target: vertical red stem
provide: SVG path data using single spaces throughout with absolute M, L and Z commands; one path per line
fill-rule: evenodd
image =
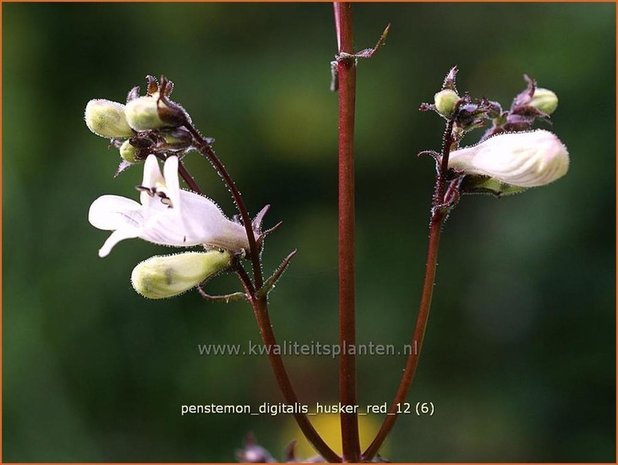
M 345 406 L 356 406 L 356 362 L 354 353 L 348 353 L 348 348 L 355 345 L 355 234 L 354 167 L 353 151 L 356 83 L 356 66 L 354 57 L 341 56 L 344 54 L 353 55 L 353 37 L 351 4 L 335 2 L 334 7 L 335 20 L 339 52 L 337 63 L 337 69 L 339 100 L 339 141 L 338 164 L 338 198 L 339 220 L 338 246 L 339 252 L 339 340 L 341 351 L 339 369 L 339 388 L 340 402 Z M 358 429 L 358 419 L 356 413 L 340 413 L 343 453 L 343 461 L 356 462 L 360 461 L 360 449 Z

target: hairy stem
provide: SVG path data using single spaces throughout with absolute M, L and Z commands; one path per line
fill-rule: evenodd
M 384 441 L 392 429 L 398 417 L 400 405 L 405 401 L 407 394 L 415 376 L 422 348 L 430 311 L 436 274 L 441 231 L 445 220 L 452 205 L 447 205 L 447 179 L 448 163 L 451 147 L 453 143 L 453 126 L 458 110 L 457 106 L 451 119 L 447 122 L 442 141 L 442 151 L 440 160 L 436 162 L 438 167 L 432 202 L 427 258 L 420 302 L 416 322 L 411 339 L 411 347 L 401 379 L 394 398 L 387 414 L 376 437 L 362 455 L 363 460 L 370 461 L 378 452 Z
M 353 151 L 356 83 L 356 66 L 354 58 L 342 58 L 341 53 L 353 55 L 352 9 L 350 3 L 337 3 L 333 4 L 338 44 L 337 74 L 339 87 L 339 164 L 338 187 L 339 229 L 338 237 L 339 259 L 339 342 L 342 349 L 339 367 L 339 395 L 341 404 L 353 406 L 357 405 L 356 394 L 356 362 L 354 353 L 350 354 L 346 349 L 349 345 L 355 345 L 355 217 L 354 190 L 354 164 Z M 341 430 L 344 461 L 355 462 L 360 461 L 360 449 L 357 413 L 341 413 Z
M 298 398 L 292 385 L 279 351 L 273 350 L 277 346 L 277 342 L 270 319 L 268 309 L 267 296 L 256 297 L 251 281 L 242 268 L 238 268 L 237 273 L 249 298 L 263 343 L 267 350 L 268 357 L 278 385 L 287 404 L 293 405 L 298 402 Z M 317 432 L 305 414 L 299 412 L 294 413 L 294 417 L 303 434 L 321 456 L 329 462 L 341 462 L 341 458 L 327 445 Z
M 263 283 L 260 254 L 255 235 L 253 229 L 251 219 L 241 194 L 233 180 L 207 140 L 189 123 L 185 123 L 185 128 L 190 132 L 194 139 L 195 143 L 195 147 L 201 154 L 207 158 L 221 177 L 229 190 L 239 213 L 246 231 L 249 245 L 249 255 L 252 263 L 252 267 L 255 283 L 255 287 L 258 289 L 262 287 Z
M 441 159 L 437 176 L 437 180 L 433 202 L 433 206 L 434 208 L 445 203 L 446 181 L 448 168 L 448 164 L 451 147 L 453 143 L 453 127 L 455 119 L 454 115 L 447 123 L 443 135 Z M 459 103 L 453 113 L 457 114 Z
M 202 194 L 202 192 L 195 180 L 190 174 L 182 162 L 183 161 L 179 161 L 178 171 L 181 176 L 191 190 L 199 194 Z
M 412 349 L 409 354 L 401 380 L 394 399 L 391 404 L 387 415 L 376 437 L 363 454 L 363 460 L 371 460 L 376 454 L 393 427 L 397 418 L 398 408 L 405 400 L 417 368 L 429 316 L 436 273 L 440 236 L 443 219 L 434 217 L 431 222 L 426 266 L 422 293 L 415 327 L 412 334 L 411 345 Z
M 252 263 L 254 282 L 252 282 L 249 276 L 241 265 L 236 266 L 236 272 L 242 284 L 253 310 L 263 343 L 267 347 L 268 357 L 279 387 L 287 404 L 294 404 L 299 402 L 280 355 L 278 351 L 273 350 L 277 343 L 269 317 L 267 296 L 257 297 L 257 292 L 263 285 L 260 252 L 257 245 L 250 217 L 241 194 L 228 172 L 210 145 L 192 125 L 188 123 L 185 126 L 192 135 L 194 139 L 196 149 L 209 160 L 219 174 L 230 191 L 239 212 L 246 231 L 249 244 L 249 253 Z M 305 414 L 295 412 L 294 417 L 301 430 L 307 439 L 324 459 L 330 462 L 341 462 L 341 458 L 325 443 L 310 422 Z M 182 178 L 194 189 L 199 193 L 199 188 L 184 166 L 180 164 Z
M 266 296 L 253 301 L 252 305 L 261 334 L 264 345 L 270 348 L 269 353 L 269 360 L 276 377 L 279 387 L 287 403 L 294 405 L 298 400 L 280 355 L 271 349 L 277 345 L 267 309 Z M 295 413 L 294 416 L 298 425 L 307 439 L 321 456 L 329 462 L 341 462 L 341 458 L 327 445 L 314 428 L 305 414 L 301 413 Z

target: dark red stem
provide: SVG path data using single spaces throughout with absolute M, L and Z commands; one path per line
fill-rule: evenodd
M 186 123 L 185 127 L 193 136 L 196 149 L 207 158 L 221 177 L 231 193 L 246 231 L 249 244 L 249 255 L 252 263 L 254 283 L 240 264 L 236 266 L 236 272 L 243 286 L 253 310 L 263 343 L 268 349 L 268 357 L 277 382 L 285 400 L 289 404 L 295 404 L 298 399 L 288 375 L 279 352 L 272 349 L 278 345 L 269 319 L 267 296 L 259 297 L 255 296 L 263 285 L 260 251 L 257 244 L 249 214 L 241 194 L 228 172 L 208 142 L 190 123 Z M 297 413 L 293 415 L 301 430 L 307 439 L 324 459 L 330 462 L 341 462 L 341 458 L 327 445 L 314 428 L 305 414 Z M 180 164 L 182 168 L 181 174 L 187 183 L 199 192 L 199 188 L 184 166 Z
M 186 123 L 185 127 L 192 135 L 195 143 L 195 147 L 201 154 L 207 158 L 221 177 L 230 191 L 237 208 L 246 231 L 249 245 L 249 255 L 251 260 L 256 289 L 262 288 L 263 282 L 260 255 L 252 225 L 251 219 L 241 194 L 225 167 L 216 154 L 208 142 L 190 123 Z
M 179 161 L 178 171 L 181 176 L 191 190 L 199 194 L 202 194 L 202 192 L 195 180 L 190 174 L 182 162 L 183 161 Z
M 398 416 L 399 408 L 406 398 L 416 372 L 422 348 L 430 311 L 435 282 L 441 230 L 449 210 L 452 206 L 447 205 L 447 179 L 448 163 L 451 147 L 453 143 L 453 126 L 457 113 L 457 106 L 453 116 L 447 123 L 443 136 L 441 157 L 438 162 L 438 168 L 432 203 L 427 257 L 422 292 L 415 327 L 413 331 L 410 345 L 412 349 L 407 359 L 405 368 L 393 401 L 376 437 L 362 455 L 363 461 L 370 461 L 377 453 L 393 427 Z
M 340 401 L 342 405 L 356 406 L 356 362 L 354 352 L 350 353 L 347 348 L 356 344 L 355 323 L 355 235 L 354 162 L 353 151 L 355 108 L 356 76 L 356 67 L 355 58 L 341 54 L 353 54 L 352 10 L 350 3 L 337 3 L 333 4 L 338 44 L 337 75 L 338 79 L 339 105 L 338 198 L 339 220 L 338 246 L 339 252 L 339 341 L 341 349 L 339 368 L 339 391 Z M 343 454 L 343 460 L 349 462 L 358 462 L 360 458 L 360 450 L 358 426 L 358 419 L 356 413 L 340 413 Z
M 292 385 L 279 352 L 273 349 L 277 346 L 277 342 L 269 316 L 267 300 L 266 296 L 257 299 L 251 282 L 248 276 L 242 267 L 238 267 L 236 271 L 240 279 L 247 294 L 254 313 L 263 343 L 267 350 L 268 357 L 277 382 L 280 389 L 287 404 L 293 405 L 298 403 L 298 398 Z M 302 413 L 294 413 L 295 420 L 306 438 L 323 458 L 329 462 L 341 462 L 341 458 L 327 445 L 314 428 L 306 415 Z
M 397 418 L 398 408 L 405 400 L 416 371 L 422 347 L 430 310 L 433 290 L 435 280 L 440 236 L 443 219 L 434 217 L 431 222 L 426 267 L 422 293 L 416 322 L 411 341 L 411 348 L 401 380 L 394 399 L 391 404 L 387 415 L 376 437 L 363 454 L 363 461 L 370 461 L 376 454 L 393 427 Z

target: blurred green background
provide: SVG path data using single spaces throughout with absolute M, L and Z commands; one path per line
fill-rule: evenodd
M 128 276 L 137 262 L 167 249 L 136 240 L 123 242 L 104 260 L 96 255 L 107 234 L 88 225 L 88 205 L 103 192 L 137 197 L 133 187 L 142 180 L 139 166 L 113 180 L 118 155 L 85 127 L 81 116 L 89 98 L 120 100 L 148 74 L 166 74 L 177 83 L 174 98 L 188 109 L 200 130 L 217 140 L 215 147 L 239 185 L 252 212 L 272 203 L 267 225 L 284 219 L 284 227 L 269 239 L 264 256 L 269 270 L 294 247 L 300 253 L 271 297 L 271 312 L 279 340 L 336 342 L 337 271 L 336 250 L 336 95 L 329 91 L 329 63 L 336 49 L 330 4 L 3 4 L 3 217 L 4 323 L 3 448 L 5 461 L 230 461 L 249 430 L 278 458 L 287 441 L 299 436 L 288 416 L 180 415 L 181 403 L 257 404 L 282 401 L 265 357 L 200 357 L 196 344 L 259 341 L 252 314 L 247 304 L 207 304 L 195 292 L 164 302 L 145 301 L 132 290 Z M 607 4 L 360 4 L 354 6 L 357 49 L 372 46 L 387 23 L 393 23 L 387 44 L 374 59 L 359 64 L 357 110 L 358 342 L 406 344 L 413 324 L 423 272 L 433 168 L 431 161 L 414 157 L 419 150 L 439 148 L 444 123 L 434 114 L 418 113 L 419 103 L 431 100 L 451 65 L 460 65 L 459 88 L 508 104 L 524 86 L 523 72 L 561 96 L 553 127 L 571 151 L 571 171 L 558 183 L 511 198 L 465 197 L 445 226 L 434 302 L 425 349 L 409 401 L 434 401 L 434 417 L 402 416 L 389 440 L 386 456 L 393 461 L 614 461 L 615 323 L 615 159 L 615 5 Z M 287 362 L 301 398 L 308 403 L 337 401 L 336 360 L 316 357 L 288 357 Z M 364 357 L 358 360 L 359 403 L 381 403 L 392 398 L 405 357 Z M 187 163 L 207 193 L 232 215 L 231 199 L 207 163 L 192 155 Z M 212 292 L 236 290 L 236 279 L 227 275 L 208 287 Z

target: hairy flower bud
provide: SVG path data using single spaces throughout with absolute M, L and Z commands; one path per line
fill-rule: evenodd
M 119 149 L 120 154 L 123 159 L 127 162 L 133 164 L 137 163 L 140 161 L 137 156 L 138 149 L 131 144 L 129 140 L 125 140 L 122 144 Z
M 556 109 L 558 105 L 558 98 L 556 94 L 552 91 L 544 88 L 536 88 L 532 99 L 529 104 L 542 112 L 548 115 L 552 114 Z
M 132 136 L 133 132 L 130 127 L 125 116 L 125 107 L 123 104 L 103 99 L 94 99 L 89 101 L 86 107 L 84 116 L 86 124 L 93 133 L 102 137 L 109 138 L 123 138 Z
M 172 297 L 180 294 L 195 287 L 207 279 L 229 267 L 231 263 L 231 255 L 228 251 L 218 250 L 211 250 L 206 252 L 189 252 L 164 256 L 154 256 L 142 262 L 135 267 L 131 276 L 131 281 L 135 290 L 144 297 L 152 299 L 160 299 Z
M 569 167 L 569 157 L 567 149 L 557 136 L 547 130 L 538 130 L 530 132 L 505 133 L 492 137 L 477 145 L 456 150 L 450 154 L 449 167 L 467 174 L 478 174 L 492 177 L 501 182 L 520 187 L 534 187 L 548 184 L 565 175 Z
M 164 128 L 176 127 L 182 124 L 183 120 L 188 117 L 182 109 L 174 103 L 173 107 L 168 106 L 163 100 L 159 99 L 159 92 L 154 93 L 154 94 L 136 98 L 128 102 L 126 106 L 126 115 L 129 126 L 136 131 L 141 131 Z
M 128 102 L 126 113 L 129 124 L 134 130 L 139 131 L 162 128 L 166 126 L 159 116 L 157 100 L 158 102 L 158 94 L 151 96 L 145 96 L 136 98 Z M 164 105 L 161 101 L 158 105 Z
M 434 95 L 434 104 L 438 112 L 442 115 L 446 117 L 450 116 L 454 110 L 456 104 L 459 99 L 458 94 L 454 90 L 448 89 L 444 89 Z

